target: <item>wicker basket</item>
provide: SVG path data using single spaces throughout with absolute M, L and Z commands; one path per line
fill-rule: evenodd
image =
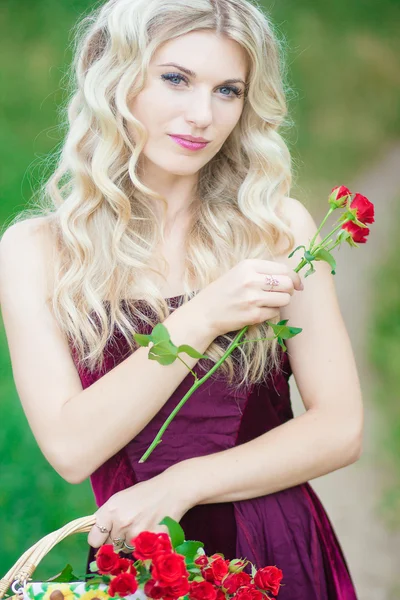
M 0 580 L 0 600 L 11 587 L 14 594 L 9 600 L 108 600 L 112 600 L 106 591 L 107 585 L 102 583 L 97 586 L 89 585 L 85 582 L 58 583 L 48 582 L 35 582 L 29 581 L 35 570 L 41 561 L 52 549 L 57 544 L 70 535 L 77 533 L 88 533 L 96 522 L 96 516 L 92 515 L 74 520 L 57 530 L 47 535 L 26 551 L 4 577 Z M 134 594 L 127 596 L 127 600 L 146 600 L 143 590 L 139 590 Z

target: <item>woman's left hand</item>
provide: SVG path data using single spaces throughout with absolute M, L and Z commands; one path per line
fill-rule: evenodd
M 104 544 L 113 543 L 116 548 L 121 547 L 124 541 L 131 546 L 131 540 L 142 531 L 163 532 L 168 533 L 167 526 L 158 524 L 165 516 L 169 516 L 178 522 L 183 516 L 195 503 L 185 488 L 185 483 L 176 471 L 167 469 L 167 470 L 150 479 L 136 484 L 111 496 L 107 502 L 99 508 L 95 515 L 97 524 L 92 527 L 88 536 L 88 542 L 92 547 L 97 548 Z M 98 526 L 106 528 L 109 533 L 102 533 Z M 119 544 L 113 541 L 119 538 L 123 541 Z M 130 552 L 124 546 L 121 551 Z

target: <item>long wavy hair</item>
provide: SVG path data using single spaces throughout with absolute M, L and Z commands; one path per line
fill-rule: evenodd
M 154 250 L 164 239 L 166 200 L 141 182 L 137 172 L 138 158 L 146 143 L 146 129 L 128 110 L 128 101 L 143 89 L 150 59 L 160 45 L 178 36 L 201 29 L 225 35 L 239 43 L 247 52 L 250 67 L 248 85 L 240 119 L 218 153 L 200 170 L 196 195 L 199 201 L 191 206 L 193 219 L 186 243 L 183 303 L 244 258 L 273 259 L 282 236 L 287 240 L 287 253 L 294 247 L 293 234 L 277 208 L 281 199 L 289 194 L 292 181 L 292 164 L 289 149 L 277 129 L 288 124 L 286 70 L 283 39 L 279 39 L 262 7 L 245 0 L 109 0 L 81 19 L 74 29 L 74 57 L 68 76 L 69 94 L 61 109 L 67 129 L 64 141 L 54 155 L 57 163 L 50 177 L 40 185 L 39 202 L 40 214 L 47 216 L 55 242 L 53 313 L 75 350 L 78 361 L 91 370 L 103 368 L 105 346 L 116 329 L 124 336 L 132 352 L 138 347 L 133 337 L 136 317 L 153 326 L 170 315 L 170 308 L 149 276 L 150 271 L 165 278 L 162 268 L 151 267 Z M 271 368 L 280 368 L 279 348 L 276 339 L 242 344 L 219 368 L 230 384 L 254 383 L 266 378 Z M 213 362 L 219 359 L 237 332 L 215 338 L 206 352 Z M 272 328 L 263 323 L 250 326 L 244 339 L 271 337 Z M 155 217 L 149 199 L 163 204 L 164 217 L 160 223 Z M 128 133 L 127 124 L 135 133 L 135 144 Z M 152 309 L 143 311 L 139 298 Z M 203 358 L 198 364 L 203 370 L 206 363 Z

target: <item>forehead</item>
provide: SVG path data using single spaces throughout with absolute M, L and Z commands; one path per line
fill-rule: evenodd
M 247 77 L 248 61 L 247 52 L 235 41 L 224 35 L 217 35 L 214 31 L 200 30 L 185 34 L 170 40 L 159 47 L 153 56 L 150 64 L 155 65 L 170 62 L 178 63 L 194 71 L 198 78 L 206 78 L 214 74 L 217 78 L 238 77 Z

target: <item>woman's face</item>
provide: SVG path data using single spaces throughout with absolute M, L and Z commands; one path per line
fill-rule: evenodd
M 133 114 L 144 126 L 148 133 L 148 140 L 142 152 L 145 162 L 150 161 L 153 165 L 171 174 L 180 175 L 190 175 L 199 171 L 220 149 L 238 122 L 243 109 L 245 85 L 247 74 L 247 56 L 242 47 L 236 42 L 225 36 L 219 37 L 212 31 L 202 30 L 189 33 L 169 41 L 159 48 L 152 58 L 144 89 L 130 102 L 130 109 Z M 191 150 L 174 141 L 172 135 L 179 136 L 189 135 L 204 138 L 210 142 L 198 150 Z M 176 66 L 166 64 L 173 63 L 193 72 L 189 75 Z

